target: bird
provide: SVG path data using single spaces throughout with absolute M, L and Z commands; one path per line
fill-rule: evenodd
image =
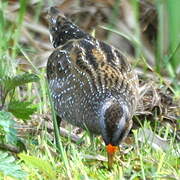
M 89 131 L 90 133 L 101 136 L 105 144 L 108 158 L 108 167 L 111 168 L 113 163 L 114 156 L 120 144 L 127 136 L 132 126 L 132 118 L 135 113 L 138 101 L 138 87 L 139 87 L 137 74 L 134 71 L 130 64 L 127 56 L 126 56 L 116 48 L 102 41 L 95 38 L 77 26 L 56 7 L 50 7 L 48 14 L 48 18 L 50 37 L 54 50 L 48 59 L 47 66 L 47 76 L 48 84 L 54 107 L 58 120 L 58 126 L 60 126 L 61 120 L 67 121 L 69 123 Z

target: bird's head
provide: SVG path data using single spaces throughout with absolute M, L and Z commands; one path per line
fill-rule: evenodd
M 64 15 L 60 10 L 54 7 L 51 7 L 49 10 L 47 17 L 49 25 L 50 37 L 52 43 L 54 47 L 55 48 L 56 48 L 65 44 L 70 40 L 82 38 L 86 36 L 86 33 L 81 30 L 67 18 Z
M 107 100 L 102 106 L 100 114 L 100 121 L 101 133 L 104 141 L 106 145 L 106 148 L 108 156 L 108 164 L 109 168 L 111 168 L 113 160 L 113 157 L 118 148 L 118 146 L 123 139 L 124 138 L 126 137 L 131 127 L 132 123 L 131 117 L 128 106 L 124 102 L 121 104 L 115 100 Z

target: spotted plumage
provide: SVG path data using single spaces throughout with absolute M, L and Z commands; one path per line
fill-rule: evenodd
M 106 145 L 110 144 L 115 146 L 119 144 L 124 137 L 128 134 L 132 124 L 132 117 L 136 109 L 138 98 L 138 80 L 128 61 L 127 57 L 115 48 L 105 43 L 94 38 L 90 35 L 86 33 L 74 24 L 55 8 L 51 8 L 49 15 L 49 25 L 53 46 L 56 48 L 49 58 L 47 65 L 47 76 L 52 97 L 57 115 L 62 119 L 74 125 L 88 130 L 93 133 L 102 135 L 103 138 Z

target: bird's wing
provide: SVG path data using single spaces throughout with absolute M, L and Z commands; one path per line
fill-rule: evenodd
M 93 39 L 85 39 L 77 41 L 73 43 L 73 47 L 70 52 L 70 57 L 71 61 L 76 69 L 83 74 L 89 78 L 92 84 L 97 89 L 102 88 L 106 88 L 110 89 L 114 88 L 118 88 L 122 90 L 126 90 L 127 86 L 127 82 L 126 77 L 130 79 L 132 78 L 131 75 L 131 69 L 129 64 L 127 60 L 118 50 L 113 47 L 110 46 L 105 43 L 92 38 Z

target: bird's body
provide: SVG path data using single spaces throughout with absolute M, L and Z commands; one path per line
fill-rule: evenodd
M 72 40 L 63 46 L 54 51 L 49 58 L 47 68 L 49 84 L 52 93 L 52 97 L 55 104 L 55 109 L 58 115 L 63 119 L 76 126 L 87 128 L 91 133 L 100 134 L 100 130 L 99 121 L 102 107 L 110 101 L 122 104 L 123 102 L 132 111 L 129 113 L 133 115 L 137 101 L 136 96 L 137 82 L 137 78 L 132 71 L 126 58 L 116 49 L 102 42 L 97 40 L 92 37 L 88 37 L 80 40 Z
M 52 36 L 53 44 L 56 49 L 49 57 L 47 67 L 47 74 L 50 90 L 57 114 L 62 119 L 76 126 L 86 129 L 95 134 L 101 134 L 104 140 L 106 145 L 110 144 L 116 146 L 120 143 L 123 138 L 128 134 L 132 124 L 132 117 L 135 111 L 138 98 L 138 80 L 136 75 L 132 69 L 126 57 L 115 48 L 105 43 L 94 38 L 80 29 L 65 17 L 60 15 L 56 9 L 51 9 L 49 18 L 50 24 L 50 31 Z

